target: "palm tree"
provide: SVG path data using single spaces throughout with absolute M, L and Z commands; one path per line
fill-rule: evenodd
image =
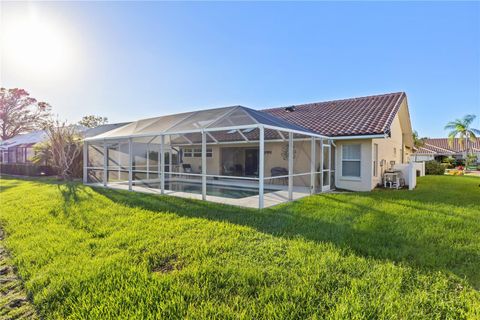
M 454 121 L 450 122 L 445 126 L 445 130 L 451 130 L 448 135 L 449 145 L 452 146 L 455 138 L 458 136 L 460 146 L 463 150 L 464 142 L 465 144 L 467 155 L 469 152 L 469 142 L 476 142 L 476 135 L 480 135 L 480 130 L 476 129 L 470 127 L 476 117 L 475 115 L 466 115 L 461 119 L 457 119 Z
M 419 148 L 423 146 L 424 146 L 425 142 L 428 138 L 424 137 L 420 138 L 418 133 L 415 129 L 415 131 L 413 131 L 413 135 L 414 147 L 418 149 Z

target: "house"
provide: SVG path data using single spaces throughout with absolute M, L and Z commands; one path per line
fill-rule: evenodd
M 29 163 L 34 155 L 34 146 L 37 144 L 47 140 L 47 134 L 42 130 L 37 130 L 28 133 L 22 134 L 17 135 L 9 139 L 0 142 L 0 163 Z
M 447 157 L 452 157 L 458 160 L 465 160 L 467 155 L 467 151 L 476 155 L 477 157 L 477 163 L 480 164 L 480 138 L 476 138 L 475 142 L 468 141 L 468 151 L 467 148 L 467 143 L 465 142 L 461 146 L 457 137 L 450 143 L 448 138 L 433 138 L 431 139 L 426 139 L 422 147 L 421 147 L 414 153 L 413 157 L 416 162 L 435 160 L 440 162 Z
M 47 141 L 48 139 L 47 133 L 43 130 L 37 130 L 31 132 L 17 135 L 9 139 L 0 142 L 0 163 L 5 165 L 12 164 L 32 164 L 32 159 L 35 154 L 35 145 Z M 94 136 L 127 124 L 128 123 L 117 123 L 115 124 L 107 124 L 98 126 L 94 128 L 89 128 L 78 126 L 79 132 L 86 138 Z M 6 170 L 6 166 L 2 169 Z
M 268 109 L 260 111 L 241 106 L 236 106 L 202 110 L 139 120 L 85 140 L 84 165 L 84 183 L 89 184 L 137 191 L 168 194 L 252 207 L 265 207 L 319 192 L 324 192 L 334 188 L 357 191 L 370 191 L 381 183 L 385 171 L 409 162 L 413 149 L 413 138 L 406 93 L 401 92 Z M 412 188 L 416 183 L 411 179 Z

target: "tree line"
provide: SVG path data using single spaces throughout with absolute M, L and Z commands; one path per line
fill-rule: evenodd
M 81 132 L 86 128 L 93 128 L 108 123 L 108 119 L 104 117 L 92 115 L 86 115 L 77 124 L 70 124 L 66 121 L 61 120 L 53 114 L 50 104 L 38 100 L 32 97 L 26 90 L 17 88 L 10 89 L 0 88 L 0 137 L 3 142 L 20 134 L 30 132 L 36 130 L 44 130 L 47 136 L 47 141 L 35 145 L 35 154 L 32 160 L 34 163 L 47 164 L 53 167 L 58 173 L 59 177 L 66 180 L 70 180 L 81 172 L 82 164 L 83 137 Z

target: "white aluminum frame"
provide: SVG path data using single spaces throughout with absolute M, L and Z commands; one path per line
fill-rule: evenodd
M 128 139 L 128 190 L 133 191 L 133 138 L 153 137 L 147 142 L 141 142 L 147 144 L 147 163 L 146 167 L 147 181 L 150 176 L 150 163 L 149 159 L 150 143 L 160 136 L 160 145 L 158 155 L 158 166 L 157 173 L 160 177 L 160 186 L 161 194 L 165 194 L 165 136 L 180 135 L 188 141 L 188 145 L 195 144 L 185 136 L 185 134 L 200 133 L 202 137 L 201 145 L 202 149 L 202 172 L 198 174 L 192 173 L 178 173 L 172 171 L 172 149 L 169 144 L 169 176 L 176 176 L 174 175 L 201 177 L 202 191 L 202 199 L 207 201 L 207 178 L 213 178 L 240 179 L 258 181 L 258 208 L 264 208 L 265 204 L 264 199 L 265 181 L 280 178 L 288 178 L 288 201 L 293 200 L 294 177 L 310 175 L 310 195 L 323 190 L 323 155 L 324 139 L 328 140 L 328 146 L 333 141 L 329 138 L 318 134 L 281 127 L 262 124 L 254 124 L 217 128 L 208 128 L 171 132 L 163 132 L 112 137 L 97 139 L 93 137 L 84 140 L 84 158 L 83 179 L 84 183 L 88 184 L 88 169 L 103 169 L 88 166 L 88 145 L 92 142 L 103 142 L 104 154 L 104 163 L 103 168 L 104 174 L 103 185 L 108 187 L 108 173 L 107 142 L 120 142 Z M 215 175 L 207 174 L 207 135 L 213 140 L 213 144 L 221 144 L 248 143 L 259 142 L 259 155 L 258 178 L 247 177 Z M 271 129 L 279 133 L 281 139 L 272 139 L 267 142 L 284 141 L 288 140 L 288 175 L 271 177 L 265 177 L 265 129 Z M 310 172 L 302 173 L 293 173 L 293 148 L 294 141 L 307 141 L 311 143 L 310 154 Z M 214 138 L 210 132 L 237 130 L 245 141 L 231 141 L 221 142 Z M 259 137 L 257 141 L 248 139 L 243 133 L 243 129 L 259 129 Z M 321 150 L 320 161 L 320 170 L 316 171 L 316 141 L 320 141 Z M 320 188 L 316 188 L 316 176 L 320 172 Z M 299 134 L 310 138 L 294 139 L 294 134 Z M 288 138 L 285 137 L 284 133 L 288 133 Z M 145 170 L 134 170 L 141 172 Z

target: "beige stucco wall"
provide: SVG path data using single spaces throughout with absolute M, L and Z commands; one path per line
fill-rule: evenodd
M 335 184 L 337 188 L 355 191 L 368 191 L 372 190 L 372 139 L 352 139 L 350 140 L 339 140 L 335 141 L 337 147 L 336 150 L 336 167 Z M 342 173 L 342 146 L 346 144 L 361 144 L 361 159 L 360 178 L 350 177 L 344 177 Z
M 410 120 L 408 118 L 408 108 L 405 100 L 401 106 L 399 111 L 392 122 L 390 130 L 390 137 L 358 140 L 354 139 L 336 140 L 337 147 L 336 154 L 337 159 L 336 168 L 336 187 L 344 189 L 358 191 L 369 191 L 375 188 L 382 180 L 382 175 L 384 171 L 391 168 L 390 161 L 395 161 L 395 164 L 408 163 L 411 153 L 411 147 L 407 145 L 410 144 L 411 136 Z M 361 178 L 343 177 L 341 171 L 341 149 L 343 144 L 361 144 Z M 374 144 L 378 144 L 378 149 L 377 176 L 374 176 L 374 170 L 373 166 L 374 156 Z M 384 165 L 380 166 L 383 160 Z
M 393 166 L 389 163 L 394 160 L 396 164 L 404 163 L 402 160 L 402 154 L 403 132 L 400 123 L 398 114 L 392 122 L 391 131 L 391 136 L 387 138 L 372 139 L 372 166 L 371 170 L 372 182 L 372 188 L 374 188 L 377 184 L 381 183 L 382 175 L 384 171 L 391 168 Z M 373 175 L 373 144 L 378 144 L 378 174 L 375 178 Z M 384 164 L 382 168 L 380 165 L 382 161 L 382 159 Z M 404 154 L 403 158 L 404 160 L 406 156 Z
M 284 158 L 283 151 L 288 142 L 265 142 L 265 177 L 271 176 L 271 169 L 275 167 L 280 167 L 288 169 L 288 160 Z M 251 148 L 258 148 L 258 143 L 244 143 L 240 144 L 225 144 L 217 145 L 213 144 L 206 146 L 212 149 L 212 157 L 207 159 L 207 174 L 217 175 L 221 175 L 222 169 L 221 148 L 229 148 L 234 147 L 240 150 Z M 310 151 L 311 145 L 310 141 L 294 141 L 294 173 L 310 173 Z M 189 157 L 184 157 L 183 162 L 191 165 L 194 171 L 198 172 L 201 165 L 201 158 Z M 294 185 L 301 186 L 309 186 L 310 182 L 310 175 L 294 177 Z M 320 160 L 320 152 L 319 141 L 317 144 L 316 169 Z M 244 167 L 244 161 L 238 162 Z M 198 149 L 201 146 L 191 146 Z

